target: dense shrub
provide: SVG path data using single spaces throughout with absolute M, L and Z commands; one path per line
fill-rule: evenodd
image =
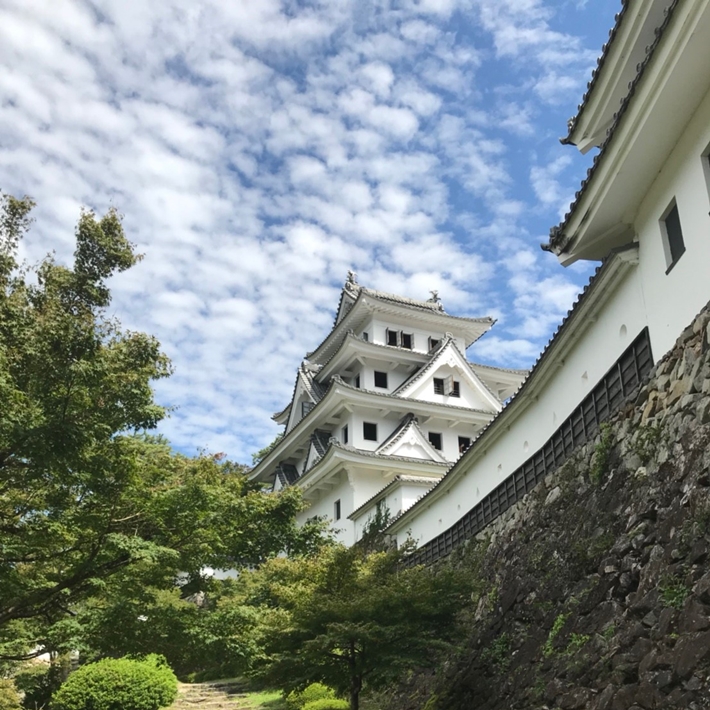
M 52 710 L 154 710 L 171 705 L 177 696 L 177 678 L 161 656 L 151 655 L 142 660 L 126 658 L 118 659 L 105 659 L 82 667 L 73 673 L 54 695 L 51 704 Z
M 13 681 L 8 679 L 0 679 L 0 710 L 21 710 L 21 707 L 19 697 Z
M 335 698 L 335 693 L 332 689 L 325 685 L 320 683 L 313 683 L 301 691 L 294 691 L 289 694 L 287 698 L 287 704 L 291 710 L 299 710 L 307 704 L 318 700 Z
M 302 710 L 349 710 L 350 704 L 344 700 L 332 698 L 322 698 L 305 704 L 302 708 Z

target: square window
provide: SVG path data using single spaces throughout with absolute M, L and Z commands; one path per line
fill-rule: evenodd
M 345 425 L 342 429 L 342 440 L 343 444 L 348 444 L 349 434 L 347 425 Z
M 334 520 L 339 520 L 341 517 L 341 502 L 340 500 L 336 500 L 334 504 L 334 517 L 333 515 Z
M 469 437 L 465 437 L 459 436 L 458 441 L 459 453 L 462 454 L 469 448 L 471 444 L 471 440 Z
M 428 437 L 430 443 L 435 449 L 440 451 L 442 448 L 442 433 L 429 432 Z
M 363 439 L 370 441 L 377 441 L 377 424 L 375 423 L 363 422 Z
M 388 373 L 384 372 L 376 371 L 374 373 L 374 379 L 375 387 L 382 388 L 388 388 Z
M 676 203 L 674 202 L 666 214 L 662 221 L 663 240 L 667 266 L 666 274 L 670 271 L 684 253 L 685 249 L 678 208 Z
M 457 381 L 453 381 L 452 379 L 451 386 L 450 396 L 455 397 L 460 397 L 460 383 Z
M 413 336 L 412 334 L 401 332 L 401 347 L 408 349 L 413 349 Z
M 394 346 L 398 346 L 398 338 L 399 332 L 387 329 L 386 333 L 387 345 Z
M 433 378 L 434 393 L 442 395 L 444 394 L 444 379 L 440 378 Z
M 433 350 L 439 346 L 440 340 L 435 338 L 429 337 L 429 351 Z

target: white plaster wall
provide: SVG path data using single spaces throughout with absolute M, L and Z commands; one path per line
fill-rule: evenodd
M 710 172 L 707 166 L 707 152 L 710 145 L 710 92 L 703 100 L 640 207 L 635 223 L 639 239 L 639 264 L 654 357 L 658 359 L 671 348 L 679 334 L 710 299 L 710 205 L 708 180 Z M 675 197 L 677 203 L 686 251 L 667 275 L 660 220 Z
M 383 500 L 383 505 L 389 510 L 390 518 L 393 518 L 403 511 L 412 506 L 419 498 L 425 494 L 428 488 L 422 486 L 406 483 L 401 483 L 400 485 L 393 488 Z M 376 510 L 374 505 L 361 514 L 355 521 L 355 534 L 356 540 L 360 539 L 364 528 L 375 514 Z
M 336 474 L 338 482 L 336 486 L 330 489 L 323 489 L 308 492 L 309 508 L 297 516 L 298 522 L 302 524 L 312 516 L 323 516 L 332 522 L 333 529 L 337 530 L 336 539 L 347 545 L 352 545 L 355 541 L 355 524 L 347 518 L 352 512 L 378 493 L 389 482 L 384 479 L 380 470 L 374 464 L 372 469 L 359 468 L 350 470 L 349 475 L 342 471 Z M 333 520 L 334 512 L 334 505 L 337 500 L 341 500 L 341 518 L 338 522 Z
M 398 533 L 398 543 L 403 543 L 409 534 L 422 545 L 449 527 L 541 447 L 601 378 L 647 323 L 641 295 L 639 269 L 633 267 L 615 291 L 596 321 L 587 323 L 588 327 L 564 359 L 559 361 L 556 374 L 548 382 L 545 388 L 533 397 L 529 389 L 525 395 L 525 408 L 500 431 L 497 439 L 473 445 L 478 454 L 473 460 L 469 469 L 444 486 L 445 494 L 420 509 L 410 528 Z
M 390 420 L 383 417 L 379 416 L 374 412 L 363 412 L 356 410 L 352 412 L 350 419 L 350 446 L 367 451 L 374 451 L 388 438 L 398 425 L 400 420 Z M 373 441 L 365 440 L 363 436 L 363 422 L 377 423 L 378 429 L 378 441 Z
M 301 525 L 314 516 L 324 517 L 332 522 L 333 529 L 337 531 L 335 536 L 337 540 L 346 545 L 351 545 L 355 543 L 354 524 L 346 517 L 358 506 L 354 506 L 353 489 L 342 471 L 338 475 L 338 484 L 333 488 L 328 490 L 324 489 L 308 493 L 308 500 L 310 507 L 297 515 L 297 520 Z M 333 521 L 335 500 L 341 500 L 341 520 Z M 312 496 L 317 496 L 314 500 Z
M 410 324 L 401 323 L 374 318 L 364 330 L 369 332 L 371 341 L 379 344 L 386 345 L 386 331 L 388 328 L 394 330 L 400 330 L 404 332 L 413 334 L 414 338 L 413 347 L 414 351 L 426 353 L 429 349 L 429 337 L 439 340 L 443 340 L 446 332 L 426 330 L 414 327 Z M 453 332 L 456 344 L 463 353 L 466 346 L 465 339 Z
M 495 412 L 493 404 L 478 391 L 473 389 L 468 382 L 458 370 L 447 365 L 442 365 L 429 373 L 413 388 L 408 396 L 412 398 L 425 401 L 479 409 Z M 444 378 L 451 376 L 460 383 L 460 398 L 434 393 L 433 378 Z

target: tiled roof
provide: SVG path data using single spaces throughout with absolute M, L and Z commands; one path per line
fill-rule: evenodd
M 287 463 L 280 463 L 276 469 L 276 473 L 283 487 L 294 484 L 300 476 L 295 465 Z
M 410 412 L 403 417 L 399 424 L 386 440 L 379 445 L 378 450 L 383 448 L 394 442 L 403 434 L 407 427 L 412 421 L 416 423 L 418 422 L 417 418 L 414 414 Z
M 622 8 L 615 16 L 615 24 L 609 32 L 609 38 L 602 48 L 602 52 L 598 58 L 596 68 L 593 70 L 591 79 L 587 84 L 587 89 L 583 96 L 582 100 L 578 106 L 576 115 L 569 119 L 567 123 L 568 132 L 567 137 L 560 139 L 561 144 L 571 144 L 571 136 L 574 131 L 579 120 L 585 109 L 596 84 L 614 41 L 617 36 L 631 1 L 632 0 L 622 0 Z
M 345 382 L 337 376 L 333 376 L 332 380 L 337 380 L 339 384 L 349 389 L 359 392 L 365 392 L 368 394 L 396 401 L 403 404 L 410 403 L 417 403 L 424 404 L 435 407 L 443 407 L 459 411 L 474 412 L 490 415 L 490 411 L 436 402 L 431 402 L 417 399 L 400 397 L 392 393 L 384 393 L 362 388 L 357 388 Z
M 328 447 L 330 438 L 331 438 L 332 434 L 323 430 L 316 429 L 311 436 L 311 440 L 317 453 L 321 457 L 324 455 Z
M 505 368 L 486 364 L 476 363 L 469 363 L 473 367 L 480 368 L 496 372 L 504 372 L 519 375 L 525 375 L 529 372 L 527 369 L 523 369 Z
M 549 243 L 540 245 L 543 250 L 560 254 L 568 244 L 569 239 L 565 234 L 565 230 L 605 156 L 619 126 L 628 108 L 642 78 L 672 18 L 674 11 L 678 4 L 679 0 L 673 0 L 670 5 L 666 8 L 663 22 L 655 31 L 654 41 L 646 49 L 646 55 L 644 59 L 638 66 L 636 75 L 630 84 L 628 93 L 622 102 L 607 132 L 607 136 L 598 153 L 594 158 L 593 163 L 581 185 L 580 189 L 575 193 L 575 198 L 560 224 L 550 230 Z
M 384 462 L 389 461 L 397 461 L 442 467 L 446 467 L 450 464 L 447 462 L 439 462 L 431 460 L 418 459 L 418 458 L 393 455 L 384 455 L 371 451 L 362 450 L 349 445 L 345 445 L 335 440 L 331 439 L 330 446 L 334 448 L 364 456 L 369 458 L 378 459 Z

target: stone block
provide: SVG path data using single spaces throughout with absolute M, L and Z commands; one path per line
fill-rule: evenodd
M 674 665 L 674 671 L 680 678 L 687 679 L 691 676 L 700 663 L 704 661 L 710 654 L 710 631 L 705 631 L 697 634 L 686 635 L 680 638 L 673 651 Z

